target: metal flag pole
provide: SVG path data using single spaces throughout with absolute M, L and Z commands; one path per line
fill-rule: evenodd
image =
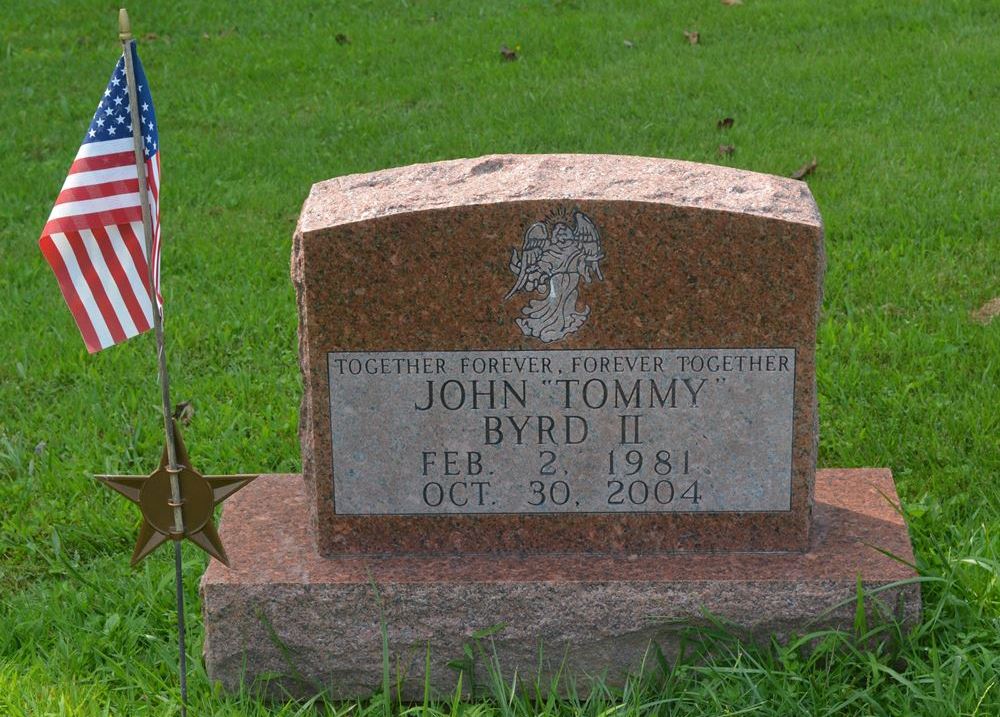
M 133 134 L 133 142 L 148 268 L 149 291 L 157 348 L 159 381 L 161 389 L 161 398 L 171 494 L 170 506 L 173 510 L 174 525 L 173 532 L 177 539 L 185 534 L 183 508 L 179 475 L 184 467 L 178 466 L 165 350 L 162 314 L 155 291 L 155 269 L 153 257 L 153 236 L 138 101 L 131 50 L 134 43 L 127 11 L 123 7 L 119 12 L 119 34 L 124 56 Z M 186 675 L 186 648 L 181 540 L 174 539 L 175 577 L 179 651 L 179 670 L 181 694 L 181 716 L 186 717 L 187 692 Z

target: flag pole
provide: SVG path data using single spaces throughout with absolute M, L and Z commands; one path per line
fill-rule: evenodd
M 170 506 L 173 510 L 174 524 L 173 528 L 175 569 L 176 603 L 179 650 L 179 669 L 181 696 L 181 716 L 186 717 L 187 692 L 183 578 L 181 540 L 185 531 L 179 475 L 183 467 L 178 465 L 165 348 L 162 315 L 155 288 L 155 273 L 151 214 L 148 197 L 147 180 L 137 93 L 131 49 L 134 42 L 127 10 L 123 8 L 119 12 L 119 34 L 124 56 L 133 134 L 133 143 L 147 259 L 149 291 L 157 349 L 159 379 L 171 494 Z

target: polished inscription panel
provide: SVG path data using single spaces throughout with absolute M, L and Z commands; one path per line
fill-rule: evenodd
M 340 515 L 518 513 L 750 512 L 790 510 L 790 499 L 795 351 L 783 348 L 728 348 L 434 352 L 338 352 L 328 353 L 335 512 Z

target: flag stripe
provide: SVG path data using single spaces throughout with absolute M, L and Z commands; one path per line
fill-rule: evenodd
M 75 158 L 79 159 L 108 154 L 113 154 L 125 152 L 134 152 L 133 137 L 124 138 L 87 143 L 82 144 Z
M 162 306 L 162 297 L 159 284 L 161 248 L 160 243 L 159 187 L 159 153 L 157 152 L 152 158 L 146 161 L 147 177 L 147 185 L 149 190 L 153 252 L 152 265 L 153 263 L 154 289 L 158 304 Z
M 152 316 L 148 284 L 148 272 L 147 265 L 140 246 L 129 224 L 107 226 L 106 230 L 111 240 L 120 264 L 132 287 L 133 293 L 139 302 L 147 327 L 152 326 Z
M 100 199 L 121 194 L 125 195 L 132 194 L 138 196 L 139 187 L 137 178 L 101 183 L 97 183 L 63 189 L 56 200 L 56 204 L 60 204 L 85 200 Z
M 126 339 L 138 334 L 136 326 L 129 309 L 127 298 L 122 293 L 115 270 L 117 263 L 112 251 L 110 253 L 113 264 L 108 264 L 108 257 L 102 249 L 96 235 L 93 230 L 83 230 L 79 234 L 91 265 L 104 293 L 112 308 L 115 319 L 119 324 Z M 127 289 L 127 282 L 123 282 Z
M 45 225 L 44 233 L 49 234 L 56 232 L 76 231 L 98 225 L 103 226 L 114 224 L 137 222 L 141 225 L 142 219 L 141 207 L 137 205 L 130 207 L 108 211 L 59 218 L 50 221 Z
M 80 232 L 65 232 L 66 240 L 76 260 L 77 266 L 92 296 L 109 334 L 112 345 L 125 340 L 126 336 L 119 321 L 112 304 L 104 290 L 101 279 L 82 238 Z
M 153 200 L 158 204 L 159 168 L 158 156 L 152 161 L 146 160 L 147 178 L 147 182 L 149 189 L 153 196 Z
M 138 191 L 128 194 L 119 194 L 97 199 L 65 202 L 56 204 L 53 208 L 49 218 L 50 221 L 64 217 L 91 214 L 103 211 L 121 209 L 139 205 L 139 193 Z
M 136 245 L 141 253 L 143 266 L 145 266 L 148 259 L 143 226 L 142 221 L 137 221 L 126 225 Z
M 86 172 L 81 172 L 68 175 L 63 185 L 63 190 L 71 188 L 123 180 L 137 180 L 137 171 L 134 163 L 130 165 Z
M 92 352 L 108 347 L 114 343 L 101 313 L 79 266 L 74 251 L 70 246 L 64 233 L 56 233 L 51 235 L 52 241 L 66 269 L 67 274 L 72 283 L 73 289 L 81 307 L 81 315 L 90 321 L 95 335 L 95 347 Z M 74 313 L 79 323 L 81 317 Z
M 93 353 L 103 348 L 98 339 L 97 334 L 70 276 L 64 261 L 51 236 L 43 236 L 40 241 L 40 246 L 44 256 L 55 274 L 62 294 L 77 324 L 89 353 Z
M 132 327 L 130 332 L 128 325 L 123 323 L 126 333 L 132 336 L 142 332 L 149 328 L 144 310 L 140 304 L 139 297 L 141 293 L 137 295 L 132 282 L 126 273 L 126 269 L 131 263 L 131 258 L 126 256 L 127 262 L 122 262 L 105 227 L 95 227 L 92 233 L 104 263 L 114 281 L 114 289 L 126 311 Z
M 69 173 L 74 173 L 105 169 L 132 164 L 134 167 L 135 159 L 134 152 L 129 151 L 104 155 L 95 156 L 76 159 L 71 166 Z

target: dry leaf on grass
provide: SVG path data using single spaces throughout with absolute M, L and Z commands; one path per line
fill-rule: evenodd
M 691 45 L 695 45 L 699 43 L 700 36 L 698 31 L 684 31 L 684 35 L 685 37 Z
M 735 150 L 735 146 L 732 144 L 724 144 L 718 146 L 718 154 L 724 156 L 732 155 Z
M 970 313 L 971 320 L 984 326 L 989 324 L 996 317 L 1000 314 L 1000 295 L 985 303 L 982 307 Z
M 717 129 L 721 130 L 728 129 L 732 127 L 734 123 L 734 118 L 730 117 L 726 117 L 717 121 Z
M 742 5 L 742 0 L 721 0 L 721 3 L 726 6 L 731 6 Z
M 214 34 L 210 34 L 206 32 L 202 33 L 202 40 L 212 40 L 218 38 L 225 38 L 236 34 L 237 30 L 235 27 L 221 30 Z
M 518 54 L 516 50 L 519 49 L 519 45 L 516 49 L 511 49 L 506 45 L 502 45 L 499 50 L 502 60 L 507 62 L 516 61 L 518 58 Z
M 188 400 L 189 401 L 182 401 L 176 404 L 173 415 L 174 419 L 179 421 L 185 425 L 190 425 L 192 419 L 194 415 L 195 411 L 192 401 Z
M 810 161 L 803 165 L 791 175 L 792 179 L 801 180 L 814 172 L 818 165 L 817 159 L 815 157 Z

